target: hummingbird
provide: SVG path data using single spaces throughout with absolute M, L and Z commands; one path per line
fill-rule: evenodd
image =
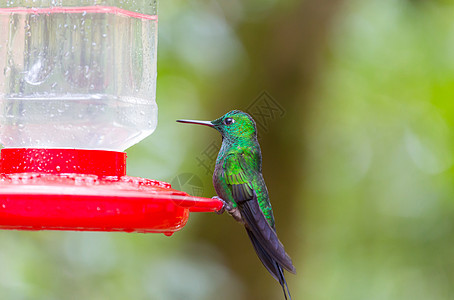
M 261 150 L 257 138 L 257 130 L 255 122 L 250 115 L 239 110 L 234 110 L 213 121 L 181 120 L 176 122 L 203 125 L 216 129 L 222 135 L 222 145 L 217 158 L 213 175 L 213 183 L 218 199 L 225 203 L 218 213 L 220 214 L 226 210 L 235 220 L 243 224 L 255 250 L 262 263 L 269 272 L 281 285 L 286 300 L 291 297 L 284 275 L 284 269 L 294 274 L 296 270 L 289 255 L 285 252 L 283 244 L 279 240 L 276 232 L 274 216 L 266 185 L 262 175 L 262 161 Z

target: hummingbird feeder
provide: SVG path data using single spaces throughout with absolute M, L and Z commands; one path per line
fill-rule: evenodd
M 123 1 L 117 0 L 88 1 L 7 0 L 0 4 L 0 74 L 0 141 L 3 147 L 0 157 L 0 229 L 150 232 L 171 234 L 185 226 L 190 212 L 214 212 L 222 207 L 220 200 L 195 197 L 171 188 L 170 184 L 156 180 L 126 176 L 126 149 L 151 134 L 157 126 L 157 106 L 155 100 L 156 81 L 157 5 L 156 0 Z

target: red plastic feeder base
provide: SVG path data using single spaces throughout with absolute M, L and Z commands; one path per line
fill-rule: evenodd
M 168 183 L 148 179 L 126 176 L 126 153 L 120 152 L 97 150 L 63 149 L 39 149 L 10 148 L 1 150 L 0 163 L 0 229 L 37 230 L 115 231 L 171 234 L 186 225 L 190 212 L 211 212 L 219 210 L 223 203 L 218 200 L 191 196 L 186 193 L 172 189 Z

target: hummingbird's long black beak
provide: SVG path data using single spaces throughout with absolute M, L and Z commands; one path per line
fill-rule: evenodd
M 209 121 L 190 120 L 177 120 L 177 122 L 183 123 L 194 124 L 203 125 L 211 127 L 214 127 L 214 125 Z

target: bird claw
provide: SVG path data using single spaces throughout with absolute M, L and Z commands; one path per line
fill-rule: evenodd
M 231 206 L 231 204 L 226 202 L 226 201 L 221 198 L 217 196 L 215 196 L 211 198 L 214 199 L 221 201 L 223 204 L 222 208 L 215 212 L 219 215 L 223 214 L 225 210 L 226 211 L 229 212 L 229 213 L 235 209 Z
M 240 212 L 237 207 L 233 207 L 232 205 L 221 198 L 217 196 L 212 197 L 212 199 L 216 199 L 222 202 L 223 204 L 222 208 L 215 212 L 219 215 L 223 214 L 224 212 L 225 211 L 226 211 L 237 221 L 244 224 L 244 220 L 243 220 Z

